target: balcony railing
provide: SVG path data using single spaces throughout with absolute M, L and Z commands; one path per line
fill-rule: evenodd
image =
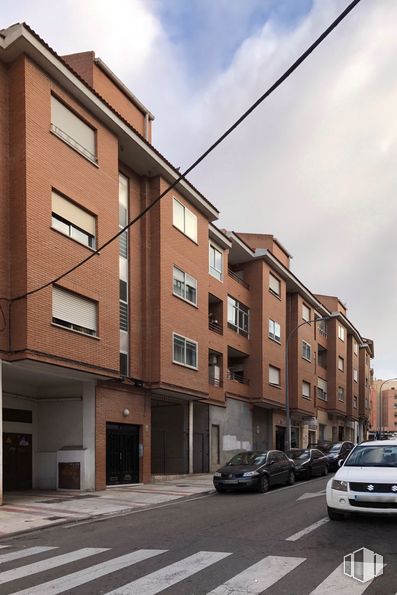
M 221 335 L 223 335 L 223 326 L 217 322 L 215 321 L 209 320 L 209 329 Z
M 227 373 L 227 378 L 228 380 L 232 380 L 242 384 L 249 385 L 249 380 L 245 378 L 244 377 L 243 373 L 238 371 L 228 370 Z
M 210 384 L 217 387 L 221 387 L 223 386 L 223 382 L 222 379 L 211 377 L 210 376 L 208 380 L 209 384 Z
M 241 285 L 246 288 L 249 289 L 249 284 L 239 277 L 234 271 L 229 268 L 228 269 L 228 275 Z

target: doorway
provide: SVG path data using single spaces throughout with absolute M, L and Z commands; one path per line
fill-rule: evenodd
M 3 433 L 3 483 L 4 491 L 8 491 L 27 490 L 32 489 L 32 434 Z
M 276 426 L 276 450 L 284 451 L 285 447 L 285 440 L 286 428 L 281 426 Z
M 139 483 L 139 425 L 106 423 L 106 481 L 107 485 Z
M 211 470 L 216 469 L 220 464 L 220 429 L 219 425 L 212 424 L 211 427 Z

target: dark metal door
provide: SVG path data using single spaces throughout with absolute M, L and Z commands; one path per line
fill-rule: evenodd
M 106 477 L 107 485 L 135 483 L 139 483 L 139 426 L 135 425 L 107 423 L 107 442 L 106 451 L 107 455 L 106 466 Z
M 3 485 L 5 491 L 24 490 L 32 489 L 32 434 L 25 434 L 3 433 Z
M 286 428 L 281 426 L 276 426 L 276 450 L 284 451 L 285 445 L 285 440 Z

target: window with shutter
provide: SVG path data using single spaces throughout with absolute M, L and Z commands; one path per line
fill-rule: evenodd
M 53 323 L 89 335 L 97 335 L 97 303 L 91 300 L 68 291 L 57 286 L 53 286 L 53 293 L 52 318 Z
M 86 211 L 56 192 L 52 190 L 52 227 L 64 234 L 87 246 L 95 249 L 96 239 L 96 217 Z
M 55 97 L 51 95 L 51 130 L 65 142 L 91 161 L 96 162 L 96 131 L 84 122 L 61 102 Z

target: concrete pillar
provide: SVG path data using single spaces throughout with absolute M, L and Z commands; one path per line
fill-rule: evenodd
M 193 473 L 193 401 L 189 401 L 189 474 Z
M 0 359 L 0 505 L 4 504 L 3 503 L 3 432 L 2 411 L 3 406 L 2 389 L 2 362 Z
M 87 490 L 95 490 L 95 405 L 96 388 L 94 382 L 88 383 L 89 382 L 83 384 L 83 447 L 85 450 L 85 456 L 84 477 L 82 477 L 82 483 L 81 488 Z

